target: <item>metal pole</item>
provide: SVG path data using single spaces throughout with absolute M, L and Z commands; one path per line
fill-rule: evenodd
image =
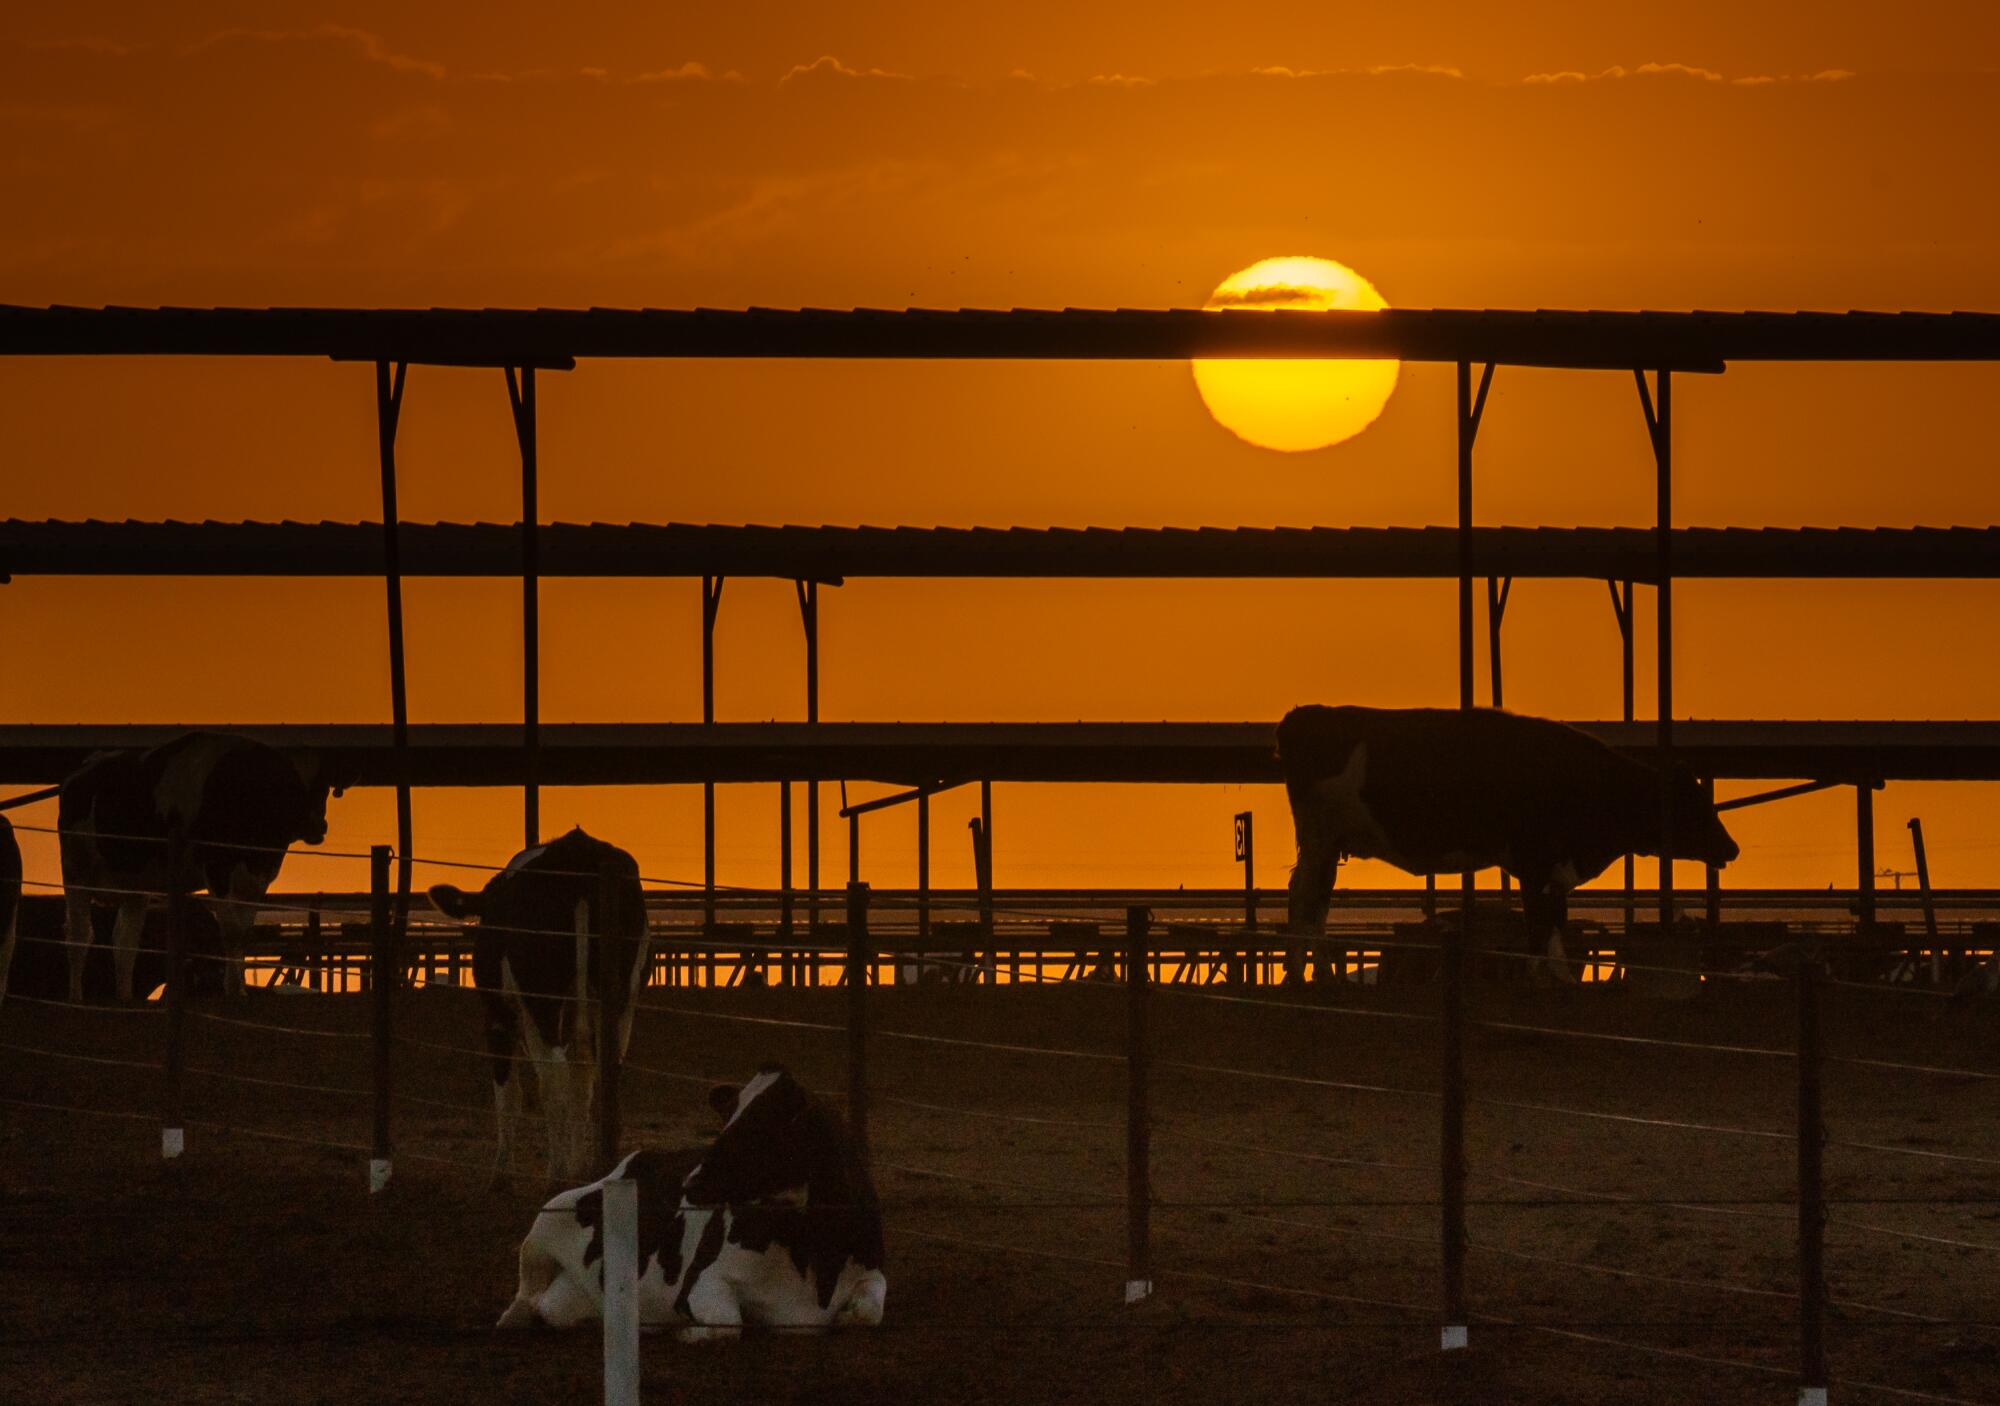
M 792 845 L 792 782 L 784 781 L 779 783 L 780 805 L 780 868 L 779 933 L 782 939 L 789 941 L 793 935 L 794 919 Z
M 1489 653 L 1489 682 L 1491 705 L 1495 710 L 1503 708 L 1502 630 L 1504 615 L 1513 578 L 1497 578 L 1489 575 L 1486 579 Z M 1497 883 L 1503 911 L 1509 901 L 1507 896 L 1510 886 L 1509 875 L 1503 870 L 1498 876 Z
M 1621 632 L 1623 720 L 1629 723 L 1635 720 L 1635 671 L 1633 605 L 1634 599 L 1634 582 L 1611 583 Z M 1636 920 L 1636 863 L 1634 855 L 1628 852 L 1623 859 L 1623 884 L 1624 930 L 1629 935 Z
M 390 1181 L 393 1155 L 390 1130 L 392 997 L 398 969 L 389 888 L 389 847 L 379 845 L 371 846 L 370 973 L 373 1073 L 373 1119 L 369 1185 L 370 1193 L 380 1193 Z
M 980 784 L 981 808 L 979 839 L 982 863 L 978 877 L 980 892 L 980 920 L 983 938 L 990 943 L 994 936 L 994 856 L 992 802 L 993 794 L 991 780 L 982 780 Z
M 602 1193 L 604 1282 L 603 1289 L 603 1354 L 605 1406 L 639 1406 L 640 1396 L 638 1273 L 638 1181 L 623 1177 L 606 1181 Z
M 819 684 L 818 675 L 818 614 L 817 581 L 796 582 L 804 627 L 806 654 L 807 723 L 818 723 Z M 808 782 L 807 813 L 808 924 L 810 929 L 817 926 L 820 884 L 819 780 L 816 776 Z
M 872 951 L 868 931 L 869 885 L 856 880 L 847 887 L 847 929 L 846 992 L 848 1048 L 848 1123 L 864 1166 L 868 1163 L 867 1005 L 866 994 L 871 975 Z
M 173 1161 L 183 1154 L 185 1143 L 185 1126 L 183 1114 L 183 1079 L 185 1056 L 187 898 L 179 882 L 174 882 L 170 896 L 165 993 L 167 1016 L 167 1045 L 165 1061 L 165 1093 L 161 1137 L 161 1154 L 164 1161 Z M 178 876 L 187 870 L 184 842 L 176 842 L 170 871 Z M 77 934 L 69 934 L 71 942 L 79 939 Z
M 1828 1377 L 1825 1341 L 1824 1229 L 1826 1218 L 1822 1166 L 1825 1135 L 1822 1113 L 1822 1083 L 1819 993 L 1821 970 L 1819 960 L 1802 955 L 1798 968 L 1798 1051 L 1799 1097 L 1797 1134 L 1801 1368 L 1799 1406 L 1826 1406 Z
M 1148 1091 L 1149 1050 L 1147 1024 L 1150 911 L 1142 906 L 1128 906 L 1125 961 L 1128 1025 L 1127 1063 L 1128 1067 L 1127 1166 L 1128 1273 L 1123 1300 L 1129 1305 L 1150 1297 L 1153 1289 L 1150 1247 L 1150 1121 Z
M 408 750 L 408 723 L 395 445 L 408 363 L 396 363 L 392 374 L 389 361 L 375 362 L 379 457 L 384 538 L 384 574 L 387 605 L 397 826 L 397 886 L 393 917 L 395 935 L 400 937 L 407 919 L 411 879 L 412 826 Z M 391 974 L 378 971 L 378 981 Z
M 1858 936 L 1867 939 L 1876 923 L 1877 917 L 1875 887 L 1875 875 L 1873 785 L 1864 780 L 1856 785 L 1857 873 L 1856 909 Z
M 1255 882 L 1254 859 L 1254 813 L 1246 811 L 1241 816 L 1243 842 L 1244 890 L 1244 921 L 1247 933 L 1256 933 L 1258 925 L 1257 900 Z
M 1711 862 L 1705 864 L 1704 882 L 1706 901 L 1706 920 L 1711 940 L 1718 935 L 1721 921 L 1720 869 Z M 1714 777 L 1704 777 L 1701 783 L 1703 796 L 1712 808 L 1715 802 L 1715 788 Z
M 917 874 L 918 884 L 917 907 L 917 929 L 919 941 L 926 951 L 931 931 L 930 918 L 930 821 L 929 798 L 928 794 L 920 794 L 917 800 Z
M 860 847 L 860 814 L 849 815 L 848 848 L 848 875 L 850 884 L 859 881 Z
M 523 366 L 517 379 L 514 367 L 505 370 L 521 463 L 521 501 L 523 686 L 524 848 L 539 844 L 539 532 L 536 386 L 535 367 Z
M 1663 368 L 1655 372 L 1656 396 L 1649 409 L 1649 425 L 1656 466 L 1657 721 L 1656 728 L 1660 788 L 1661 854 L 1659 861 L 1659 919 L 1662 942 L 1667 940 L 1673 926 L 1673 827 L 1672 802 L 1674 781 L 1673 690 L 1672 430 L 1671 409 L 1672 372 Z M 1644 392 L 1644 375 L 1638 372 L 1640 387 Z
M 701 580 L 702 622 L 702 694 L 703 724 L 714 724 L 714 632 L 724 578 L 704 575 Z M 704 853 L 703 923 L 705 932 L 712 933 L 716 920 L 715 857 L 716 845 L 715 806 L 715 782 L 706 779 L 703 784 Z
M 599 1013 L 598 1045 L 599 1085 L 598 1162 L 606 1175 L 616 1166 L 622 1137 L 621 1096 L 622 1042 L 620 1036 L 625 1014 L 626 981 L 629 974 L 629 958 L 622 960 L 615 949 L 613 877 L 609 872 L 600 872 L 591 909 L 591 950 L 594 961 Z
M 1473 872 L 1461 874 L 1462 909 L 1459 932 L 1441 932 L 1441 996 L 1443 1007 L 1441 1133 L 1441 1242 L 1443 1317 L 1440 1345 L 1447 1352 L 1465 1347 L 1469 1338 L 1465 1302 L 1464 1265 L 1466 1248 L 1464 1127 L 1463 1006 L 1462 987 L 1464 952 L 1472 943 L 1475 905 Z M 1491 363 L 1485 367 L 1476 400 L 1472 389 L 1470 362 L 1457 363 L 1457 444 L 1460 708 L 1469 711 L 1474 705 L 1473 590 L 1473 449 L 1493 371 Z
M 1940 964 L 1937 921 L 1920 818 L 1912 817 L 1907 823 L 1912 836 L 1928 950 L 1931 954 L 1933 981 L 1937 982 Z

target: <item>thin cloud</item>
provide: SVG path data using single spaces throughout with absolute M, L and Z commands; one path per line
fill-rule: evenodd
M 1282 283 L 1255 286 L 1245 289 L 1217 292 L 1208 301 L 1208 306 L 1213 309 L 1236 308 L 1252 308 L 1263 309 L 1291 307 L 1303 302 L 1309 302 L 1323 295 L 1326 290 Z
M 863 69 L 849 66 L 833 55 L 823 55 L 811 63 L 795 65 L 779 80 L 780 85 L 821 76 L 849 79 L 875 79 L 909 81 L 912 76 L 875 67 Z
M 1707 83 L 1727 83 L 1737 86 L 1756 86 L 1789 83 L 1838 82 L 1854 78 L 1854 71 L 1842 69 L 1826 69 L 1810 75 L 1751 75 L 1729 78 L 1717 71 L 1681 63 L 1647 63 L 1631 68 L 1615 65 L 1593 74 L 1572 70 L 1530 74 L 1520 81 L 1529 85 L 1562 85 L 1591 83 L 1649 77 L 1688 78 Z
M 182 48 L 183 53 L 192 54 L 233 42 L 245 40 L 262 43 L 331 42 L 355 47 L 369 62 L 380 64 L 399 72 L 418 73 L 439 81 L 447 77 L 444 65 L 390 50 L 380 37 L 368 31 L 329 23 L 302 30 L 259 30 L 239 27 L 221 30 Z

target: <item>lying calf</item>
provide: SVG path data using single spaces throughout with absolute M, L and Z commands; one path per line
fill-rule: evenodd
M 639 1312 L 642 1324 L 683 1324 L 682 1337 L 692 1341 L 731 1334 L 746 1323 L 793 1329 L 881 1323 L 886 1293 L 879 1201 L 844 1122 L 780 1067 L 771 1064 L 740 1089 L 722 1085 L 711 1092 L 710 1103 L 726 1123 L 710 1147 L 673 1153 L 634 1152 L 611 1175 L 638 1181 Z M 603 1299 L 602 1180 L 558 1195 L 546 1204 L 520 1248 L 518 1291 L 498 1327 L 569 1326 L 601 1315 Z

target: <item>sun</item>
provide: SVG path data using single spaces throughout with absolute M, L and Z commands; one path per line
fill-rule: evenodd
M 1249 443 L 1272 450 L 1295 452 L 1324 448 L 1356 436 L 1380 415 L 1397 383 L 1400 362 L 1393 360 L 1201 359 L 1191 363 L 1196 386 L 1215 421 Z M 1367 279 L 1340 262 L 1316 257 L 1290 256 L 1265 259 L 1224 279 L 1204 305 L 1209 309 L 1381 309 L 1388 304 Z

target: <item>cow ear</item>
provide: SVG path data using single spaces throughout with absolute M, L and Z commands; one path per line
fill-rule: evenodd
M 717 1085 L 710 1090 L 708 1097 L 709 1104 L 718 1117 L 727 1120 L 732 1116 L 736 1108 L 739 1092 L 736 1087 L 728 1085 Z
M 445 916 L 460 920 L 464 920 L 478 916 L 478 898 L 455 886 L 448 884 L 439 884 L 428 888 L 427 895 L 433 907 Z

